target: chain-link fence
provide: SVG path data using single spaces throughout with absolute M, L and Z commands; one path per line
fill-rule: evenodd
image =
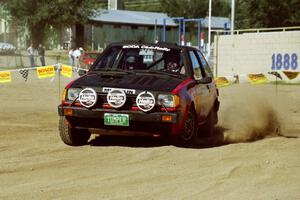
M 29 54 L 25 51 L 17 50 L 13 53 L 9 54 L 0 54 L 0 70 L 11 69 L 21 68 L 32 67 L 30 64 Z M 57 63 L 61 63 L 68 64 L 68 52 L 66 51 L 46 51 L 45 56 L 45 64 L 48 65 L 52 65 Z M 35 67 L 40 66 L 41 66 L 40 56 L 35 55 L 34 58 L 34 63 Z

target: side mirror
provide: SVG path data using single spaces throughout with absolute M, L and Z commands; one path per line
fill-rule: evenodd
M 197 81 L 197 83 L 202 84 L 207 84 L 212 82 L 213 81 L 212 77 L 205 77 Z
M 87 71 L 83 70 L 79 70 L 78 73 L 79 76 L 81 76 L 87 73 Z

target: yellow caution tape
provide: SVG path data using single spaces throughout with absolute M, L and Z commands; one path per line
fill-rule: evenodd
M 218 87 L 222 87 L 229 86 L 231 84 L 226 77 L 217 77 L 216 79 L 215 77 L 215 82 Z
M 1 71 L 0 74 L 0 83 L 4 83 L 11 82 L 11 72 L 7 71 Z
M 248 79 L 251 84 L 262 84 L 268 82 L 268 81 L 267 77 L 263 74 L 248 74 Z
M 54 66 L 46 66 L 44 67 L 37 67 L 36 72 L 37 70 L 37 75 L 39 79 L 43 78 L 54 77 L 55 75 L 55 70 Z
M 67 65 L 62 65 L 61 72 L 61 73 L 63 76 L 71 78 L 72 76 L 72 67 Z
M 287 71 L 282 71 L 288 78 L 290 80 L 297 78 L 299 74 L 299 72 Z

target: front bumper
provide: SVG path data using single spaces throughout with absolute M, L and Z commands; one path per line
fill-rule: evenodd
M 89 109 L 83 107 L 65 106 L 60 105 L 58 108 L 58 114 L 61 116 L 65 116 L 69 123 L 72 128 L 84 129 L 88 129 L 95 133 L 97 129 L 102 131 L 102 133 L 110 131 L 130 132 L 130 131 L 141 132 L 145 132 L 161 134 L 166 134 L 173 131 L 174 127 L 178 127 L 178 123 L 180 118 L 180 112 L 155 112 L 145 113 L 141 111 L 122 110 L 106 109 L 101 108 Z M 104 113 L 108 113 L 129 114 L 129 127 L 121 126 L 110 126 L 104 125 Z M 171 116 L 172 120 L 168 121 L 162 121 L 163 116 L 167 116 Z

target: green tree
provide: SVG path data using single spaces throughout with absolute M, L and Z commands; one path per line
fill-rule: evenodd
M 242 28 L 266 28 L 277 27 L 296 26 L 300 25 L 300 0 L 266 0 L 262 1 L 258 0 L 237 0 L 237 17 L 236 19 L 237 27 Z
M 161 0 L 161 7 L 162 11 L 167 13 L 168 14 L 173 17 L 179 17 L 192 18 L 196 17 L 198 18 L 202 17 L 206 15 L 208 6 L 207 1 L 199 0 Z
M 167 13 L 171 16 L 183 17 L 188 18 L 203 18 L 207 16 L 208 16 L 208 9 L 209 5 L 208 4 L 209 0 L 161 0 L 161 9 L 162 11 Z M 212 0 L 212 16 L 217 16 L 228 17 L 230 14 L 230 5 L 228 1 L 220 0 Z
M 247 4 L 245 0 L 236 0 L 235 20 L 235 29 L 241 29 L 250 28 L 249 19 L 250 17 L 248 15 L 247 8 Z
M 81 0 L 0 0 L 0 4 L 9 12 L 12 17 L 13 22 L 18 25 L 26 25 L 29 30 L 31 40 L 34 46 L 36 46 L 44 41 L 44 32 L 46 27 L 49 26 L 57 27 L 61 26 L 70 25 L 77 23 L 84 23 L 88 18 L 88 16 L 91 16 L 95 7 L 97 0 L 91 0 L 87 1 Z
M 152 1 L 146 0 L 123 0 L 124 8 L 126 10 L 143 11 L 156 12 L 160 12 L 161 10 L 160 4 L 160 0 L 150 0 Z
M 231 11 L 231 4 L 227 2 L 229 1 L 219 0 L 212 0 L 212 16 L 223 17 L 230 17 Z

